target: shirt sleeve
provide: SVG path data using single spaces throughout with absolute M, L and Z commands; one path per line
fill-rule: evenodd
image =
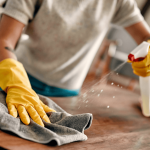
M 27 25 L 29 20 L 32 19 L 33 19 L 33 15 L 34 13 L 35 7 L 37 0 L 8 0 L 6 4 L 5 9 L 4 8 L 3 14 L 5 14 L 21 22 L 26 25 Z
M 139 8 L 138 8 L 136 3 L 135 0 L 118 0 L 117 7 L 116 6 L 116 11 L 112 20 L 112 23 L 120 26 L 126 27 L 139 22 L 144 20 L 144 19 L 140 12 Z

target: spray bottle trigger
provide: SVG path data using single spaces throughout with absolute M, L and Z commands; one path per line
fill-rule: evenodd
M 142 42 L 139 46 L 134 49 L 128 56 L 128 59 L 131 61 L 138 62 L 136 61 L 141 61 L 147 56 L 149 49 L 150 44 L 147 42 Z

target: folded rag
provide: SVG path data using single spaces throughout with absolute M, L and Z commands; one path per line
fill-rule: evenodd
M 43 120 L 45 127 L 42 127 L 31 120 L 31 122 L 28 126 L 23 124 L 20 119 L 19 117 L 15 118 L 8 114 L 8 111 L 5 100 L 6 98 L 6 94 L 2 91 L 0 91 L 0 129 L 2 130 L 6 130 L 14 133 L 22 138 L 43 144 L 52 143 L 52 142 L 59 146 L 65 144 L 70 143 L 76 141 L 83 141 L 87 140 L 87 136 L 84 134 L 84 130 L 88 129 L 91 125 L 93 116 L 89 113 L 74 115 L 69 114 L 60 107 L 54 102 L 50 99 L 44 96 L 40 95 L 39 96 L 42 101 L 51 108 L 57 111 L 58 112 L 54 112 L 48 113 L 49 119 L 50 117 L 51 124 L 48 123 L 44 121 Z

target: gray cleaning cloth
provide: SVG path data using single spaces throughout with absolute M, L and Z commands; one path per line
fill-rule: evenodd
M 76 141 L 83 141 L 87 140 L 87 136 L 84 134 L 84 130 L 89 128 L 91 126 L 92 120 L 92 114 L 88 113 L 82 114 L 72 115 L 68 113 L 61 108 L 54 102 L 50 99 L 44 96 L 39 95 L 40 99 L 51 108 L 57 111 L 57 112 L 48 113 L 49 119 L 50 117 L 51 124 L 47 123 L 43 121 L 45 125 L 45 127 L 41 127 L 41 126 L 37 124 L 36 124 L 32 119 L 30 125 L 25 125 L 21 122 L 19 117 L 15 118 L 8 114 L 8 111 L 5 100 L 6 98 L 6 94 L 2 91 L 0 91 L 0 129 L 2 130 L 6 130 L 14 133 L 22 138 L 36 142 L 44 144 L 50 143 L 54 143 L 59 146 L 65 144 L 70 143 Z

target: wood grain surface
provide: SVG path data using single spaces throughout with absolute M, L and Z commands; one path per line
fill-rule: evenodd
M 15 150 L 150 150 L 150 118 L 146 118 L 142 115 L 140 107 L 139 100 L 140 96 L 132 92 L 128 91 L 123 88 L 119 86 L 109 85 L 97 85 L 92 89 L 87 86 L 81 93 L 82 97 L 86 91 L 87 95 L 85 100 L 83 97 L 79 98 L 75 97 L 69 98 L 52 98 L 55 102 L 68 112 L 72 114 L 89 113 L 93 113 L 93 122 L 91 128 L 85 131 L 85 133 L 88 137 L 88 140 L 83 142 L 76 142 L 68 144 L 58 147 L 54 147 L 49 144 L 45 145 L 40 144 L 22 139 L 17 136 L 7 132 L 0 130 L 0 146 L 6 149 Z M 103 92 L 99 91 L 103 90 Z

